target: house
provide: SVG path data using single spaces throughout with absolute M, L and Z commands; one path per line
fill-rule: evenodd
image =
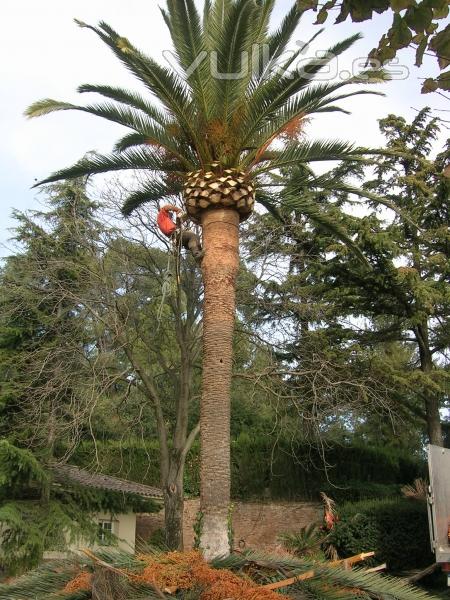
M 98 473 L 92 473 L 78 467 L 66 464 L 56 464 L 51 467 L 55 484 L 63 486 L 69 486 L 73 485 L 118 493 L 128 496 L 134 496 L 163 503 L 163 492 L 158 488 L 149 486 Z M 98 542 L 93 547 L 108 545 L 111 533 L 117 540 L 117 544 L 119 548 L 129 551 L 134 551 L 136 540 L 136 514 L 132 512 L 117 514 L 109 514 L 101 511 L 94 516 L 99 528 Z M 82 547 L 93 545 L 79 540 L 74 544 L 69 544 L 68 551 L 76 551 Z M 49 559 L 62 557 L 60 552 L 46 552 L 44 558 Z

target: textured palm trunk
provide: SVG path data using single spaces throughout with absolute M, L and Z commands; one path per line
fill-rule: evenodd
M 202 216 L 203 242 L 205 253 L 202 265 L 204 285 L 203 334 L 203 381 L 201 415 L 201 497 L 200 510 L 202 516 L 200 542 L 205 558 L 209 559 L 229 553 L 228 511 L 230 502 L 230 401 L 232 366 L 232 351 L 235 316 L 235 289 L 239 263 L 239 213 L 232 209 L 219 208 L 206 211 Z

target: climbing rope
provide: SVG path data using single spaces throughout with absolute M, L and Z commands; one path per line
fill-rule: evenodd
M 167 265 L 162 286 L 162 293 L 161 302 L 157 314 L 158 325 L 157 330 L 158 332 L 160 326 L 166 301 L 166 299 L 175 296 L 181 283 L 180 268 L 180 260 L 182 244 L 183 223 L 181 219 L 179 219 L 178 233 L 172 239 L 172 251 L 169 253 Z M 172 262 L 174 258 L 174 270 L 172 267 Z
M 177 282 L 173 272 L 172 265 L 173 254 L 169 252 L 167 267 L 165 271 L 164 278 L 162 286 L 162 295 L 160 305 L 157 312 L 157 318 L 158 324 L 157 331 L 159 329 L 163 314 L 164 306 L 166 302 L 166 298 L 173 296 L 176 291 L 177 286 Z
M 180 286 L 181 282 L 181 276 L 180 271 L 181 263 L 180 256 L 181 258 L 182 241 L 184 224 L 182 218 L 177 219 L 178 228 L 178 232 L 174 239 L 175 268 L 177 282 L 177 286 Z

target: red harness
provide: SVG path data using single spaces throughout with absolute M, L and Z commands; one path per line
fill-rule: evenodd
M 173 211 L 168 210 L 168 208 L 164 207 L 159 211 L 157 218 L 157 224 L 162 233 L 168 237 L 171 237 L 177 228 L 176 224 L 173 221 L 171 217 Z

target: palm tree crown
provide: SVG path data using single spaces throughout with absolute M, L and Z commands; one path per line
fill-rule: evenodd
M 295 2 L 276 32 L 269 32 L 269 22 L 276 0 L 206 0 L 202 18 L 192 0 L 168 0 L 166 9 L 161 12 L 170 32 L 178 63 L 177 71 L 161 65 L 135 47 L 103 21 L 96 27 L 77 21 L 80 26 L 94 31 L 143 85 L 148 96 L 106 85 L 80 85 L 79 93 L 95 92 L 107 101 L 83 106 L 47 99 L 36 102 L 26 110 L 26 116 L 34 117 L 62 110 L 77 110 L 101 117 L 129 128 L 131 132 L 118 140 L 112 154 L 85 157 L 73 166 L 55 173 L 38 184 L 103 172 L 138 169 L 145 171 L 149 177 L 126 200 L 122 210 L 127 215 L 143 203 L 178 195 L 193 174 L 210 172 L 216 166 L 246 175 L 251 194 L 255 183 L 257 200 L 266 205 L 290 200 L 285 196 L 275 195 L 272 201 L 262 188 L 272 185 L 266 174 L 291 166 L 327 160 L 353 160 L 361 158 L 361 150 L 346 142 L 331 140 L 307 141 L 292 134 L 284 144 L 276 144 L 276 140 L 297 129 L 300 123 L 314 113 L 345 111 L 334 103 L 356 94 L 375 93 L 369 90 L 344 90 L 348 85 L 384 80 L 385 74 L 379 71 L 368 71 L 343 82 L 313 83 L 314 77 L 334 58 L 352 46 L 360 37 L 355 35 L 333 46 L 322 59 L 310 59 L 299 71 L 293 68 L 305 47 L 300 47 L 286 59 L 286 50 L 301 17 Z M 309 210 L 304 200 L 301 208 Z

